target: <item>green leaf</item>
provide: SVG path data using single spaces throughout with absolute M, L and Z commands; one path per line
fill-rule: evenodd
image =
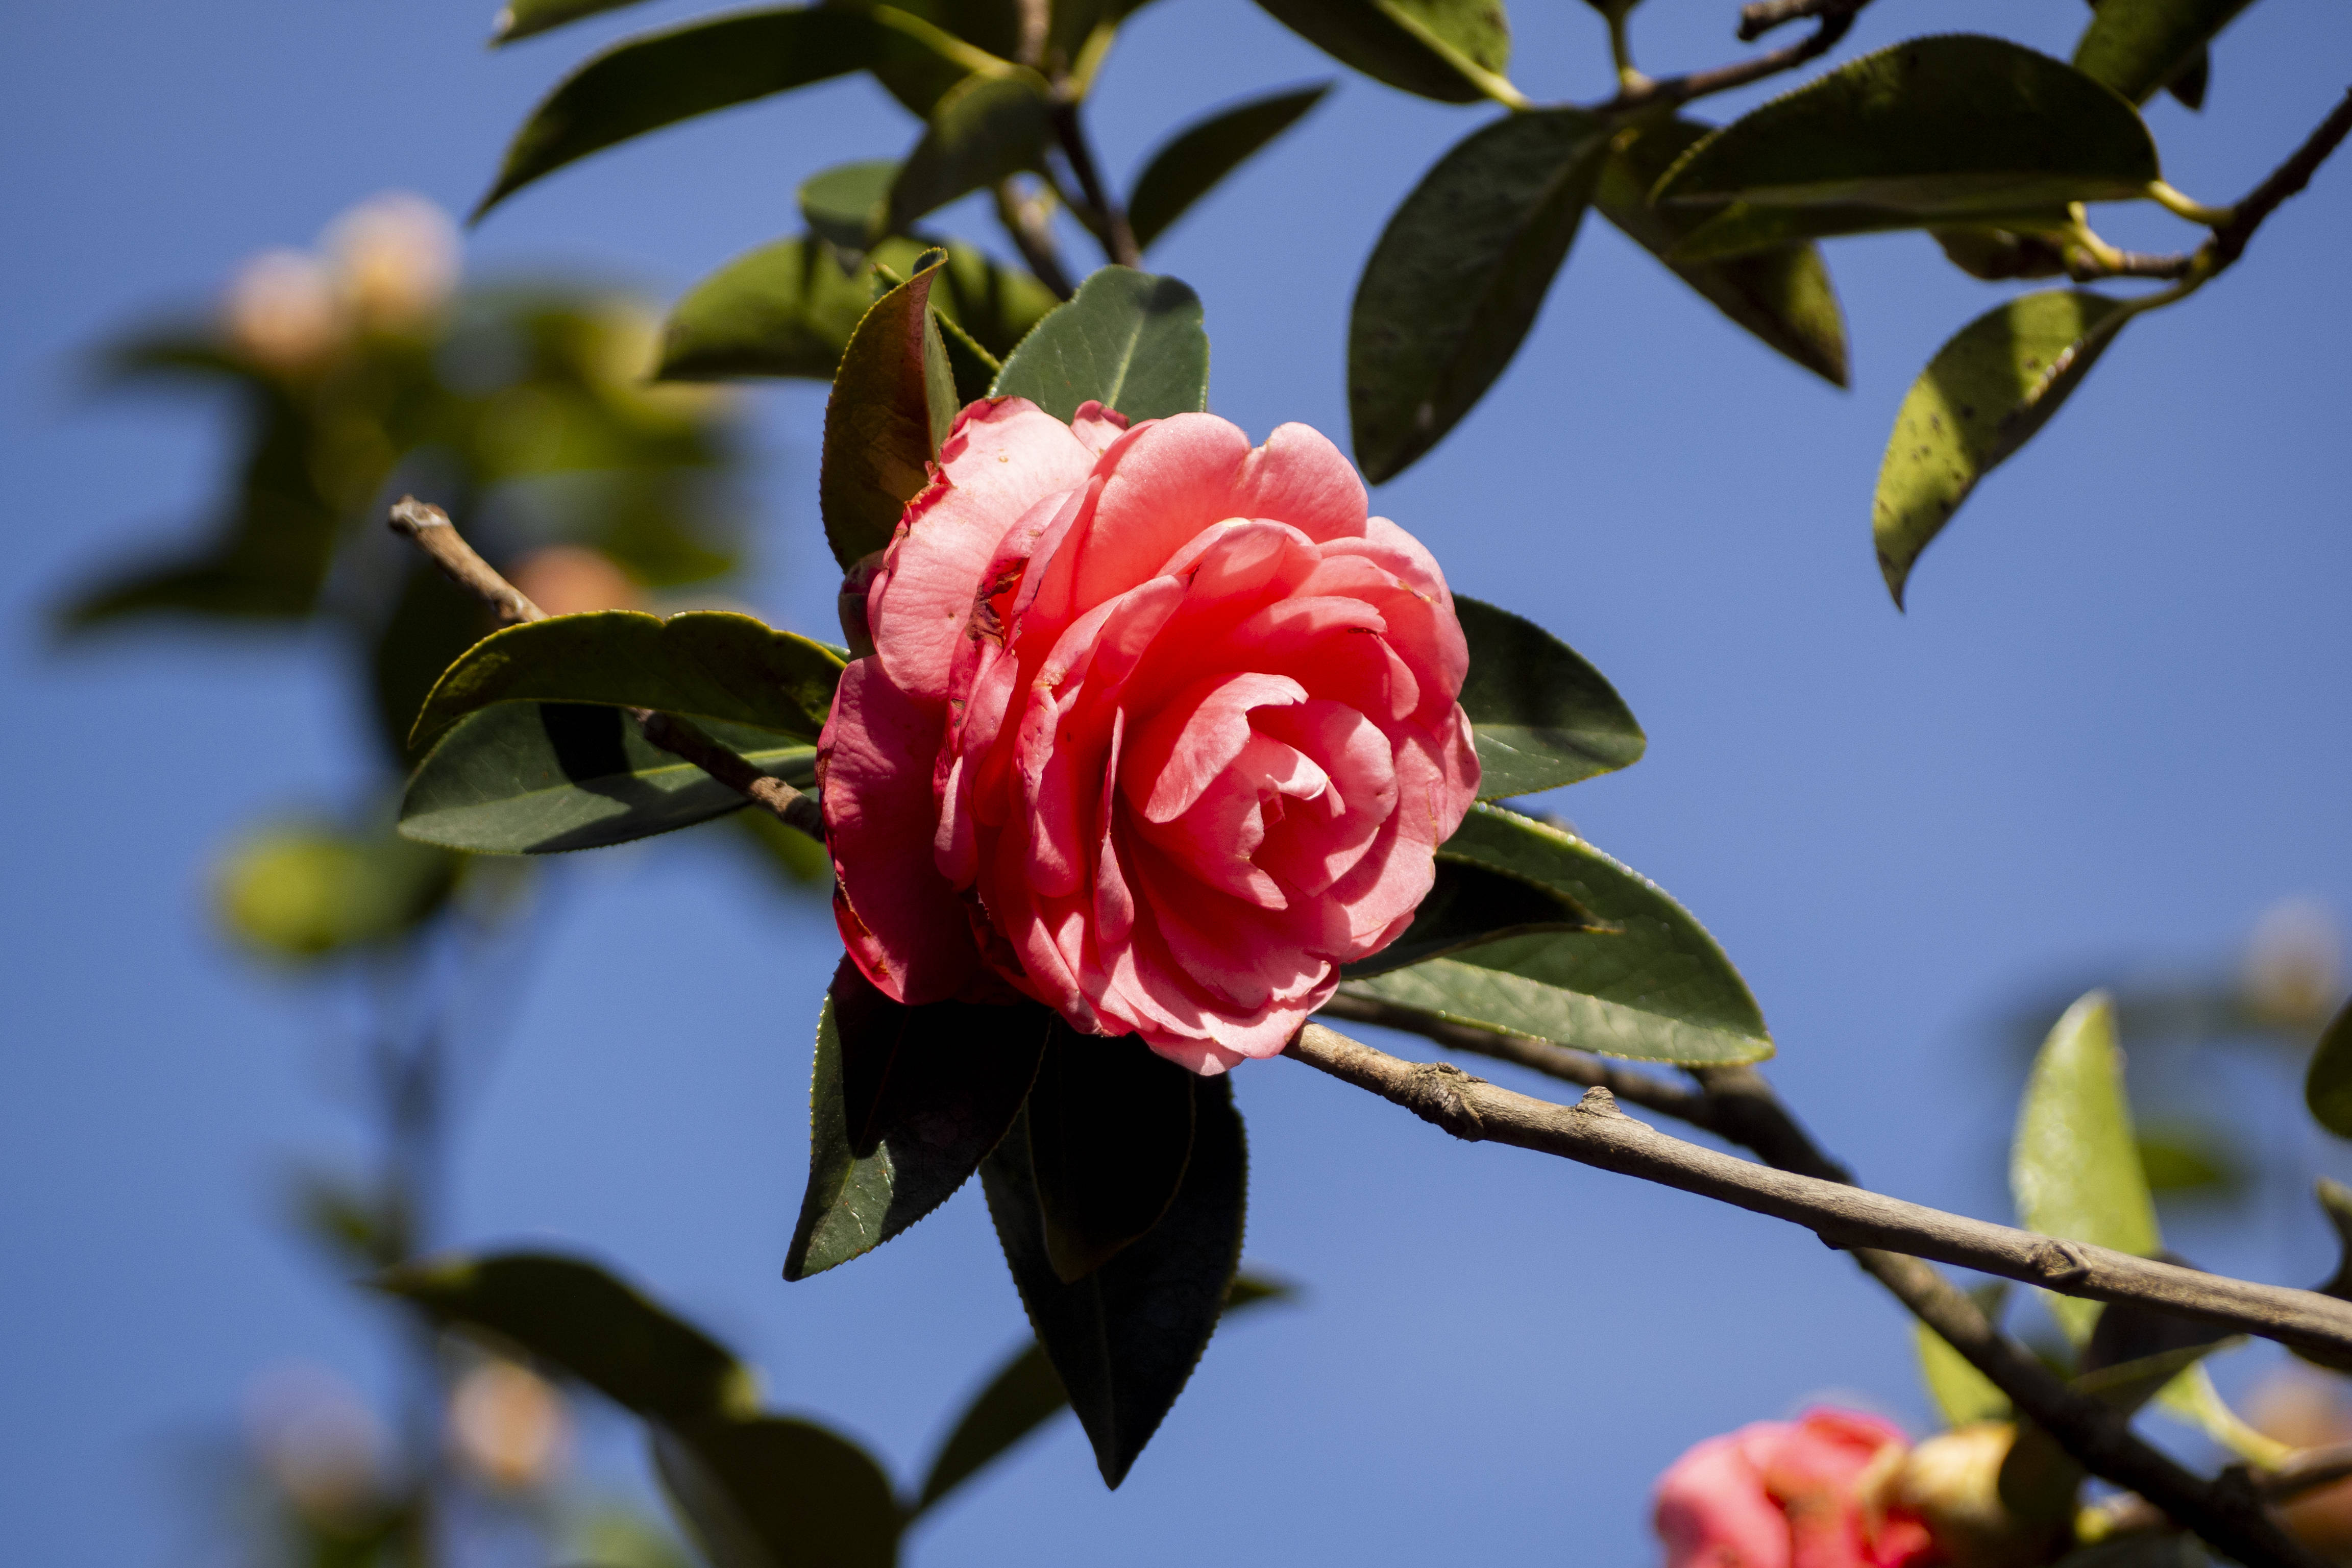
M 1439 101 L 1466 103 L 1479 100 L 1503 81 L 1510 56 L 1510 26 L 1502 0 L 1258 0 L 1261 6 L 1280 22 L 1344 64 L 1390 86 Z
M 1695 121 L 1673 120 L 1638 126 L 1618 134 L 1594 190 L 1592 205 L 1610 222 L 1667 265 L 1675 274 L 1729 318 L 1771 348 L 1842 388 L 1847 384 L 1847 347 L 1840 307 L 1820 252 L 1809 244 L 1785 244 L 1727 260 L 1691 262 L 1668 256 L 1703 221 L 1687 212 L 1652 206 L 1647 195 L 1676 157 L 1711 131 Z
M 759 729 L 814 742 L 826 721 L 844 661 L 820 644 L 733 612 L 689 611 L 665 619 L 637 611 L 612 610 L 548 617 L 503 628 L 477 643 L 442 675 L 417 717 L 412 741 L 420 742 L 465 715 L 502 701 L 567 702 L 639 708 Z
M 858 70 L 916 50 L 912 42 L 855 8 L 823 5 L 749 11 L 700 21 L 625 41 L 591 58 L 564 79 L 533 112 L 509 145 L 500 173 L 472 215 L 476 222 L 516 190 L 572 162 L 635 136 L 694 117 Z
M 849 253 L 861 252 L 873 243 L 883 225 L 887 195 L 900 166 L 898 160 L 860 161 L 829 168 L 803 182 L 796 192 L 799 209 L 813 232 Z
M 1878 478 L 1872 523 L 1879 565 L 1898 607 L 1912 567 L 1982 478 L 2022 447 L 2064 403 L 2135 312 L 2135 306 L 2084 290 L 2053 290 L 2020 297 L 1977 318 L 1940 349 L 1908 393 L 1895 423 Z
M 498 13 L 493 25 L 492 45 L 504 45 L 588 16 L 635 4 L 640 0 L 509 0 Z
M 1021 71 L 1001 76 L 972 74 L 948 90 L 931 111 L 926 131 L 889 183 L 883 217 L 888 232 L 901 232 L 927 214 L 1017 173 L 1042 168 L 1051 128 L 1052 102 L 1049 88 L 1032 72 Z
M 1984 1421 L 2008 1419 L 2011 1406 L 2005 1394 L 1925 1322 L 1913 1322 L 1914 1342 L 1924 1383 L 1948 1426 L 1955 1429 Z M 1997 1322 L 2007 1283 L 1996 1281 L 1990 1289 L 1974 1292 L 1988 1319 Z
M 1755 1000 L 1711 936 L 1662 889 L 1565 831 L 1491 805 L 1475 805 L 1442 852 L 1538 881 L 1612 929 L 1508 938 L 1372 978 L 1345 983 L 1342 989 L 1422 1015 L 1608 1054 L 1696 1066 L 1748 1063 L 1772 1055 L 1772 1044 Z
M 819 489 L 825 532 L 836 560 L 845 570 L 888 543 L 907 503 L 924 486 L 957 410 L 952 370 L 928 302 L 944 257 L 884 294 L 860 321 L 844 353 L 827 405 Z
M 1091 1443 L 1106 1483 L 1116 1489 L 1182 1390 L 1214 1327 L 1236 1268 L 1246 1205 L 1246 1152 L 1242 1121 L 1232 1103 L 1229 1075 L 1202 1079 L 1195 1087 L 1195 1131 L 1191 1159 L 1173 1204 L 1147 1235 L 1074 1285 L 1060 1281 L 1047 1256 L 1045 1224 L 1024 1117 L 982 1166 L 992 1221 L 1029 1319 Z
M 970 1403 L 935 1457 L 909 1518 L 918 1517 L 1067 1406 L 1067 1396 L 1042 1347 L 1034 1341 L 1012 1357 Z M 1234 1277 L 1223 1310 L 1225 1316 L 1257 1304 L 1291 1300 L 1291 1287 L 1244 1272 Z
M 226 856 L 216 873 L 218 909 L 224 923 L 244 945 L 269 958 L 302 964 L 397 939 L 443 906 L 456 882 L 461 862 L 451 854 L 385 833 L 362 835 L 325 826 L 286 824 L 247 838 Z
M 2148 1257 L 2159 1250 L 2160 1236 L 2151 1197 L 2137 1162 L 2109 996 L 2095 991 L 2074 1004 L 2053 1028 L 2038 1053 L 2021 1106 L 2011 1160 L 2011 1184 L 2021 1225 L 2041 1234 Z M 2047 1304 L 2072 1342 L 2086 1343 L 2101 1310 L 2100 1302 L 2051 1294 Z
M 1148 247 L 1203 195 L 1314 108 L 1334 85 L 1328 81 L 1253 100 L 1214 112 L 1175 133 L 1154 153 L 1132 184 L 1129 210 L 1129 226 L 1138 247 Z
M 2174 1347 L 2142 1358 L 2097 1368 L 2072 1379 L 2072 1386 L 2078 1392 L 2093 1394 L 2107 1405 L 2127 1414 L 2137 1411 L 2168 1386 L 2191 1372 L 2204 1357 L 2217 1350 L 2244 1343 L 2243 1336 Z
M 1174 1201 L 1191 1156 L 1195 1135 L 1195 1075 L 1151 1051 L 1133 1035 L 1111 1038 L 1078 1035 L 1056 1016 L 1024 1115 L 1032 1173 L 1043 1221 L 1045 1258 L 1061 1284 L 1074 1284 L 1094 1272 L 1153 1229 Z
M 1833 204 L 1807 206 L 1773 206 L 1734 202 L 1718 208 L 1653 208 L 1688 226 L 1683 237 L 1671 245 L 1665 258 L 1672 266 L 1725 262 L 1818 239 L 1918 228 L 1932 221 L 1922 215 L 1856 204 Z
M 646 742 L 635 722 L 617 708 L 562 703 L 502 703 L 468 716 L 444 734 L 411 777 L 402 806 L 400 833 L 419 842 L 484 853 L 540 854 L 609 846 L 684 827 L 741 808 L 745 798 L 686 761 Z M 704 728 L 762 771 L 802 788 L 814 781 L 814 747 L 757 731 L 714 723 Z
M 404 1265 L 377 1277 L 375 1286 L 411 1303 L 436 1322 L 488 1331 L 596 1389 L 640 1416 L 669 1420 L 747 1414 L 757 1405 L 754 1375 L 727 1348 L 597 1266 L 572 1258 L 528 1251 L 480 1257 L 458 1255 Z
M 1469 669 L 1458 701 L 1471 721 L 1481 770 L 1479 798 L 1491 799 L 1538 793 L 1631 765 L 1643 754 L 1647 740 L 1637 722 L 1607 680 L 1578 654 L 1531 621 L 1459 594 L 1454 603 L 1469 647 Z
M 2307 1069 L 2305 1089 L 2305 1106 L 2322 1127 L 2340 1137 L 2352 1138 L 2352 1001 L 2348 1001 L 2322 1032 Z
M 2238 1415 L 2221 1396 L 2208 1368 L 2200 1363 L 2175 1375 L 2160 1386 L 2155 1400 L 2163 1413 L 2200 1431 L 2225 1449 L 2257 1467 L 2277 1467 L 2294 1452 L 2294 1447 L 2257 1429 Z M 2230 1350 L 2246 1342 L 2243 1337 L 2234 1337 L 2203 1348 L 2210 1352 Z
M 1035 1080 L 1051 1016 L 1035 1004 L 1004 1006 L 950 1001 L 910 1007 L 884 995 L 845 957 L 821 1010 L 812 1083 L 811 1167 L 808 1185 L 782 1272 L 795 1281 L 860 1256 L 914 1225 L 956 1192 L 1004 1135 Z
M 650 1433 L 656 1468 L 664 1487 L 713 1568 L 894 1568 L 905 1520 L 887 1475 L 863 1448 L 824 1427 L 801 1420 L 771 1415 L 749 1420 L 704 1419 L 667 1423 Z
M 1107 266 L 1085 280 L 1075 298 L 1046 315 L 1007 357 L 993 389 L 996 395 L 1024 396 L 1057 418 L 1069 421 L 1083 403 L 1092 399 L 1136 422 L 1206 409 L 1210 348 L 1199 297 L 1177 279 Z
M 1722 203 L 1738 200 L 1759 205 L 1862 205 L 1931 216 L 1964 215 L 2044 205 L 2137 197 L 2160 175 L 2156 146 L 2130 103 L 2064 63 L 2001 39 L 1964 34 L 1917 38 L 1862 58 L 1757 110 L 1693 146 L 1663 178 L 1653 198 L 1662 202 Z
M 1603 122 L 1574 109 L 1515 113 L 1485 127 L 1449 151 L 1405 199 L 1389 221 L 1359 282 L 1351 310 L 1348 370 L 1350 415 L 1358 461 L 1374 484 L 1391 479 L 1441 440 L 1500 374 L 1532 325 L 1553 277 L 1567 255 L 1609 150 Z
M 2166 85 L 2166 90 L 2178 101 L 2192 111 L 2201 110 L 2210 83 L 2210 66 L 2209 50 L 2200 49 L 2191 58 Z
M 2194 87 L 2194 109 L 2202 100 L 2207 44 L 2249 4 L 2249 0 L 2102 0 L 2077 46 L 2073 63 L 2083 73 L 2108 86 L 2134 103 L 2143 103 L 2158 89 L 2184 83 Z
M 933 313 L 949 362 L 957 403 L 961 407 L 988 396 L 996 378 L 1002 370 L 1002 362 L 984 348 L 962 328 L 935 310 Z
M 1006 63 L 1021 58 L 1035 42 L 1024 35 L 1030 17 L 1023 0 L 906 0 L 890 7 Z M 969 56 L 951 59 L 937 54 L 928 58 L 908 55 L 875 69 L 876 79 L 918 119 L 929 119 L 943 95 L 971 72 Z M 835 0 L 845 5 L 863 5 L 866 0 Z
M 1456 858 L 1441 850 L 1436 857 L 1434 884 L 1418 906 L 1408 930 L 1376 955 L 1343 966 L 1342 974 L 1349 979 L 1363 979 L 1506 938 L 1544 932 L 1616 931 L 1547 884 L 1472 860 Z

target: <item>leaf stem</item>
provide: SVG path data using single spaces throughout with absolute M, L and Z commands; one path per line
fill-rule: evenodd
M 1023 196 L 1014 179 L 1008 177 L 992 187 L 998 218 L 1034 274 L 1057 297 L 1066 301 L 1075 292 L 1052 234 L 1050 220 L 1055 195 L 1049 187 L 1034 199 Z
M 1052 121 L 1057 140 L 1087 201 L 1101 222 L 1097 237 L 1110 263 L 1128 267 L 1140 267 L 1141 257 L 1124 210 L 1111 195 L 1102 179 L 1080 117 L 1080 104 L 1074 99 L 1062 99 L 1054 106 Z
M 1617 115 L 1638 110 L 1674 106 L 1755 82 L 1795 68 L 1827 52 L 1849 32 L 1856 16 L 1871 0 L 1776 0 L 1764 5 L 1750 5 L 1744 14 L 1739 36 L 1746 41 L 1785 21 L 1811 16 L 1818 19 L 1815 30 L 1801 41 L 1734 64 L 1673 77 L 1643 79 L 1637 85 L 1626 82 L 1613 98 L 1591 109 L 1596 114 Z M 1757 12 L 1772 11 L 1772 19 L 1759 26 L 1754 23 Z
M 2216 228 L 2225 227 L 2235 220 L 2235 208 L 2207 206 L 2193 200 L 2161 180 L 2149 182 L 2145 191 L 2147 197 L 2184 219 Z

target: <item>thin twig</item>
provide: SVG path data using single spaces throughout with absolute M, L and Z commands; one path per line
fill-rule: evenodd
M 1099 237 L 1108 259 L 1116 265 L 1139 268 L 1141 259 L 1125 209 L 1111 196 L 1100 174 L 1080 118 L 1080 105 L 1066 99 L 1055 104 L 1052 118 L 1056 138 L 1087 201 L 1103 225 Z
M 824 836 L 821 807 L 798 789 L 768 774 L 688 720 L 673 714 L 633 707 L 626 709 L 652 744 L 682 759 L 771 812 L 788 826 L 822 842 Z M 389 510 L 391 530 L 414 542 L 446 574 L 488 604 L 507 625 L 544 620 L 547 613 L 490 567 L 458 532 L 443 510 L 405 496 Z
M 1623 86 L 1616 96 L 1592 110 L 1599 114 L 1618 114 L 1636 110 L 1679 104 L 1740 87 L 1791 70 L 1824 54 L 1842 40 L 1868 0 L 1787 0 L 1794 6 L 1769 25 L 1804 16 L 1818 17 L 1816 30 L 1797 43 L 1733 64 L 1675 77 L 1651 79 Z M 1739 33 L 1744 41 L 1767 29 L 1750 31 L 1745 18 Z
M 2216 270 L 2235 261 L 2257 228 L 2282 204 L 2303 190 L 2321 164 L 2352 132 L 2352 89 L 2293 154 L 2238 205 L 2228 222 L 2217 228 L 2210 241 Z
M 999 219 L 1034 274 L 1061 300 L 1069 300 L 1075 292 L 1051 233 L 1048 210 L 1042 202 L 1025 199 L 1011 176 L 992 187 Z
M 1760 0 L 1743 6 L 1737 36 L 1741 42 L 1750 42 L 1789 22 L 1823 14 L 1841 5 L 1843 0 Z
M 2266 1503 L 2284 1503 L 2352 1478 L 2352 1444 L 2340 1444 L 2300 1450 L 2274 1467 L 2247 1472 L 2252 1488 Z M 2169 1516 L 2142 1497 L 2120 1498 L 2102 1510 L 2105 1528 L 2098 1539 L 2160 1531 L 2176 1527 Z

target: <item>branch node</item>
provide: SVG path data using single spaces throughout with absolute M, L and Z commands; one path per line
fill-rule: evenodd
M 2040 1276 L 2042 1283 L 2053 1289 L 2079 1283 L 2088 1278 L 2091 1270 L 2087 1260 L 2073 1243 L 2054 1238 L 2045 1238 L 2032 1248 L 2028 1259 L 2029 1264 Z
M 1484 1123 L 1464 1091 L 1486 1082 L 1448 1062 L 1416 1064 L 1405 1077 L 1397 1100 L 1418 1117 L 1465 1141 L 1476 1142 L 1485 1139 Z

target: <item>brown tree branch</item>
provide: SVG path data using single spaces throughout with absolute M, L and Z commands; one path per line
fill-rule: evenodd
M 1056 102 L 1051 117 L 1056 139 L 1079 184 L 1080 191 L 1100 224 L 1098 237 L 1111 263 L 1132 268 L 1140 266 L 1142 260 L 1124 208 L 1110 194 L 1102 178 L 1080 118 L 1080 104 L 1072 99 Z
M 777 816 L 788 826 L 823 843 L 824 835 L 822 813 L 816 803 L 796 788 L 768 774 L 683 717 L 645 709 L 628 708 L 650 742 L 697 767 Z M 446 575 L 490 605 L 505 625 L 545 620 L 546 613 L 497 573 L 457 532 L 444 510 L 405 496 L 390 509 L 388 522 L 394 531 L 414 542 Z
M 1050 209 L 1042 197 L 1034 202 L 1024 198 L 1010 176 L 992 187 L 998 218 L 1034 275 L 1058 298 L 1066 301 L 1075 292 L 1052 235 L 1049 222 Z
M 2352 89 L 2344 98 L 2288 159 L 2234 207 L 2229 220 L 2217 228 L 2210 241 L 2215 271 L 2236 261 L 2255 231 L 2279 205 L 2303 190 L 2321 164 L 2352 132 Z
M 1678 105 L 1756 82 L 1796 68 L 1826 53 L 1846 36 L 1856 16 L 1871 0 L 1774 0 L 1745 10 L 1738 36 L 1746 42 L 1782 22 L 1807 16 L 1818 18 L 1815 30 L 1799 42 L 1740 62 L 1674 77 L 1643 79 L 1626 84 L 1614 98 L 1594 107 L 1592 112 L 1607 115 L 1666 105 Z M 1758 12 L 1772 12 L 1771 19 L 1757 26 L 1751 18 Z

